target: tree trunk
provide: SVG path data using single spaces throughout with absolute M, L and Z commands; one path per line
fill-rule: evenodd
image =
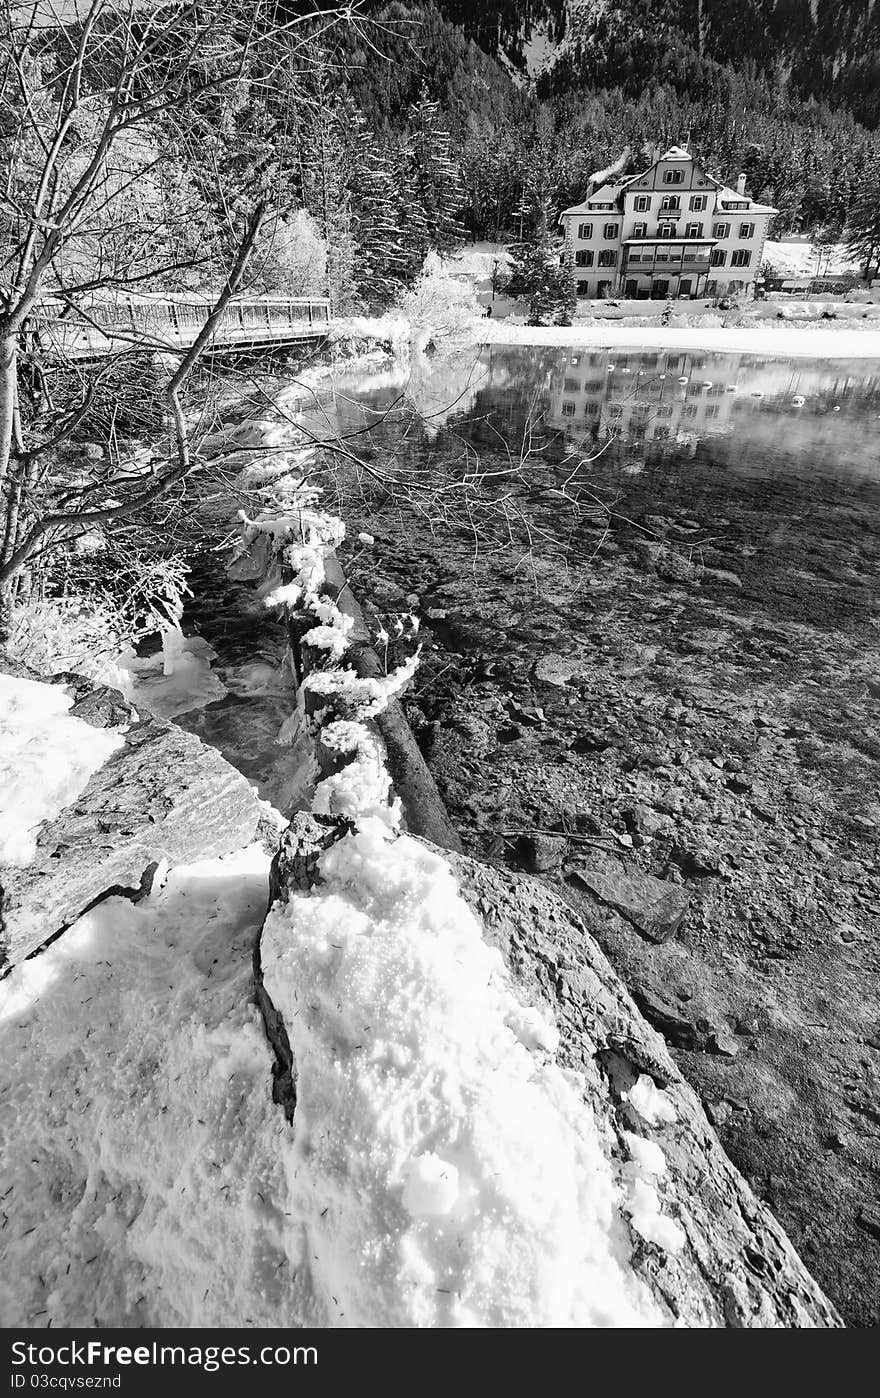
M 0 485 L 4 480 L 8 471 L 16 414 L 17 342 L 17 336 L 15 332 L 10 333 L 0 319 Z

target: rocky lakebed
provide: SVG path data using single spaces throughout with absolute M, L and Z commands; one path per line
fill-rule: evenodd
M 832 471 L 752 470 L 729 437 L 720 452 L 643 451 L 635 471 L 625 441 L 590 466 L 590 505 L 559 528 L 568 507 L 551 468 L 545 490 L 530 488 L 520 503 L 533 530 L 555 530 L 558 547 L 475 546 L 471 527 L 426 531 L 411 506 L 363 510 L 359 523 L 377 542 L 349 559 L 349 579 L 377 622 L 415 608 L 422 618 L 423 662 L 404 706 L 467 853 L 537 875 L 560 891 L 585 922 L 696 1091 L 731 1158 L 778 1217 L 808 1265 L 851 1325 L 875 1325 L 880 1319 L 880 995 L 878 836 L 880 832 L 880 617 L 877 610 L 877 482 L 870 475 L 842 480 Z

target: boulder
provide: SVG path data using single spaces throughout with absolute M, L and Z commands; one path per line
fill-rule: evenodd
M 650 1290 L 671 1326 L 724 1328 L 836 1328 L 842 1322 L 767 1207 L 757 1199 L 724 1152 L 699 1101 L 676 1068 L 662 1039 L 648 1026 L 584 924 L 561 896 L 539 880 L 446 852 L 463 896 L 483 923 L 485 939 L 499 950 L 525 1003 L 549 1014 L 560 1033 L 559 1062 L 580 1074 L 585 1104 L 620 1154 L 622 1179 L 626 1180 L 627 1132 L 634 1132 L 662 1150 L 666 1162 L 664 1207 L 671 1207 L 685 1240 L 678 1251 L 664 1249 L 631 1230 L 631 1265 Z M 320 883 L 318 863 L 321 852 L 345 831 L 345 823 L 298 814 L 283 838 L 271 874 L 272 902 Z M 258 943 L 254 957 L 259 1001 L 276 1058 L 275 1097 L 295 1121 L 297 1069 L 282 1019 L 263 987 Z M 665 1115 L 652 1117 L 635 1106 L 651 1082 L 663 1091 Z
M 580 672 L 582 667 L 579 661 L 555 652 L 552 652 L 539 658 L 535 665 L 535 676 L 538 681 L 556 687 L 565 687 L 573 677 Z
M 151 717 L 130 724 L 123 744 L 91 778 L 78 799 L 40 829 L 35 860 L 28 866 L 0 868 L 0 965 L 15 964 L 58 933 L 109 892 L 138 894 L 159 861 L 188 862 L 225 855 L 253 841 L 262 809 L 248 781 L 211 748 L 169 722 Z M 60 677 L 76 697 L 71 713 L 100 728 L 130 721 L 131 709 L 117 692 L 74 677 Z
M 599 1118 L 609 1119 L 616 1130 L 637 1130 L 660 1143 L 679 1198 L 679 1221 L 688 1239 L 680 1254 L 661 1253 L 653 1244 L 636 1243 L 633 1264 L 681 1326 L 837 1328 L 841 1320 L 769 1210 L 758 1200 L 721 1147 L 698 1098 L 676 1068 L 662 1039 L 646 1022 L 579 917 L 557 893 L 539 881 L 454 854 L 447 856 L 460 882 L 462 894 L 483 919 L 487 940 L 498 948 L 529 1002 L 547 1006 L 561 1035 L 559 1060 L 586 1076 L 586 1099 Z M 657 1129 L 632 1120 L 632 1107 L 623 1099 L 640 1074 L 648 1074 L 674 1101 L 678 1121 Z

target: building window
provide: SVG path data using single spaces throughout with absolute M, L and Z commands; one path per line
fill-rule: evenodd
M 666 195 L 662 197 L 661 206 L 661 212 L 670 211 L 678 211 L 680 207 L 680 197 L 676 195 Z
M 617 264 L 617 254 L 616 250 L 607 249 L 599 251 L 598 261 L 598 265 L 604 268 L 615 267 Z
M 576 412 L 576 404 L 572 401 L 564 401 L 562 404 L 562 414 L 565 416 L 574 416 Z
M 587 417 L 598 415 L 599 409 L 599 405 L 596 403 L 588 403 L 584 405 L 584 416 Z
M 581 385 L 579 379 L 569 378 L 564 379 L 563 391 L 568 394 L 577 394 L 580 390 Z
M 674 223 L 660 223 L 658 226 L 658 236 L 662 238 L 674 238 L 676 230 Z
M 585 280 L 579 280 L 577 283 L 577 295 L 580 297 L 587 297 L 589 294 L 589 283 Z
M 685 236 L 688 238 L 699 238 L 702 236 L 703 226 L 701 222 L 691 222 L 686 225 Z
M 604 226 L 604 237 L 606 241 L 616 240 L 618 233 L 618 225 L 615 223 L 609 223 Z
M 730 224 L 721 222 L 713 224 L 713 237 L 720 239 L 729 236 L 730 230 Z
M 714 267 L 726 265 L 726 250 L 717 248 L 712 250 L 711 255 L 711 265 Z
M 663 178 L 663 183 L 669 185 L 679 185 L 684 183 L 684 171 L 679 169 L 673 169 L 664 171 Z
M 646 222 L 638 222 L 634 224 L 633 231 L 633 238 L 646 238 L 648 226 Z
M 732 252 L 731 261 L 731 267 L 745 267 L 749 265 L 751 260 L 751 252 L 747 249 L 736 249 Z
M 692 196 L 690 200 L 690 207 L 691 211 L 697 212 L 705 210 L 707 202 L 706 195 L 701 194 Z
M 647 212 L 650 208 L 650 197 L 645 195 L 639 195 L 635 197 L 634 208 L 636 212 Z
M 594 254 L 592 250 L 588 249 L 578 249 L 575 253 L 575 265 L 581 267 L 589 267 L 593 265 Z
M 754 235 L 755 227 L 754 223 L 745 222 L 740 224 L 739 231 L 740 238 L 750 238 Z
M 593 223 L 581 223 L 578 227 L 578 238 L 581 240 L 587 240 L 593 237 Z

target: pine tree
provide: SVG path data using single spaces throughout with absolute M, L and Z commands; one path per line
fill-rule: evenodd
M 854 256 L 864 259 L 865 280 L 870 283 L 872 272 L 871 263 L 875 263 L 875 271 L 880 275 L 880 168 L 875 168 L 865 179 L 860 191 L 854 201 L 849 214 L 849 226 L 848 249 Z
M 356 308 L 358 296 L 355 274 L 357 255 L 350 193 L 348 187 L 348 160 L 341 113 L 320 71 L 316 79 L 317 99 L 301 134 L 301 172 L 303 205 L 315 219 L 327 244 L 327 289 L 333 314 L 349 313 Z
M 428 218 L 423 202 L 423 192 L 415 176 L 410 148 L 406 144 L 397 152 L 395 162 L 398 216 L 401 232 L 401 249 L 403 261 L 402 281 L 408 285 L 414 281 L 421 269 L 426 255 L 432 247 Z
M 363 115 L 356 108 L 350 112 L 349 137 L 349 187 L 351 198 L 353 232 L 357 257 L 354 280 L 359 294 L 368 302 L 388 302 L 415 274 L 411 250 L 404 246 L 405 241 L 402 227 L 398 164 L 393 149 L 379 142 L 369 129 Z
M 511 254 L 512 271 L 507 294 L 529 299 L 529 325 L 570 324 L 576 304 L 574 285 L 569 269 L 561 264 L 553 233 L 553 207 L 548 193 L 534 196 L 527 195 L 520 210 L 523 226 L 522 238 Z
M 452 138 L 440 112 L 439 103 L 430 101 L 423 90 L 420 100 L 410 107 L 408 115 L 409 138 L 407 151 L 411 185 L 423 212 L 429 247 L 441 253 L 449 252 L 463 240 L 465 231 L 459 215 L 467 200 L 459 162 L 452 152 Z

